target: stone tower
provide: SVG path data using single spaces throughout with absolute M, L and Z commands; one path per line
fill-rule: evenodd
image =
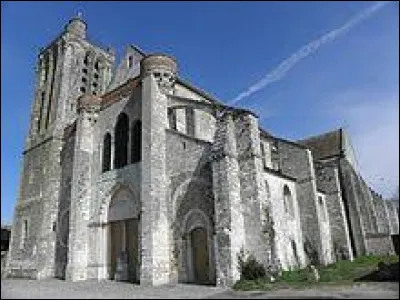
M 170 264 L 169 223 L 166 193 L 167 189 L 166 154 L 166 136 L 165 129 L 168 125 L 167 110 L 167 95 L 171 92 L 176 78 L 177 64 L 171 57 L 161 55 L 150 55 L 144 58 L 141 63 L 142 89 L 142 121 L 144 125 L 142 130 L 142 182 L 141 186 L 142 212 L 142 231 L 141 235 L 142 247 L 142 257 L 141 284 L 155 285 L 169 283 Z
M 111 79 L 112 66 L 115 58 L 113 54 L 94 45 L 87 41 L 87 24 L 79 17 L 75 17 L 69 21 L 60 35 L 47 46 L 40 51 L 37 61 L 35 90 L 29 130 L 25 144 L 19 194 L 13 224 L 8 267 L 11 276 L 20 276 L 38 278 L 53 277 L 55 270 L 55 252 L 61 169 L 60 163 L 64 129 L 77 118 L 77 98 L 85 94 L 100 95 L 105 91 Z

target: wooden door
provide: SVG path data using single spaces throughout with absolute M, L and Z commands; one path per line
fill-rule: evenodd
M 209 284 L 209 258 L 207 236 L 207 231 L 203 228 L 197 228 L 192 230 L 191 234 L 192 258 L 194 274 L 195 283 L 202 284 Z

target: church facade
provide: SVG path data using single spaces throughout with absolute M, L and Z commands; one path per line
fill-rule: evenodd
M 86 22 L 74 17 L 59 36 L 40 52 L 38 59 L 35 92 L 28 135 L 26 141 L 20 183 L 19 197 L 15 210 L 9 254 L 6 267 L 7 277 L 27 277 L 39 279 L 53 277 L 69 280 L 124 280 L 150 285 L 184 282 L 231 286 L 239 277 L 238 254 L 252 255 L 268 269 L 288 269 L 305 267 L 310 264 L 326 264 L 367 254 L 385 254 L 394 252 L 391 236 L 399 231 L 398 205 L 384 199 L 368 187 L 357 170 L 349 138 L 342 129 L 298 141 L 290 141 L 273 135 L 260 127 L 257 115 L 248 110 L 229 107 L 178 77 L 178 62 L 172 57 L 162 54 L 147 55 L 133 45 L 128 47 L 118 66 L 114 69 L 115 53 L 88 42 Z

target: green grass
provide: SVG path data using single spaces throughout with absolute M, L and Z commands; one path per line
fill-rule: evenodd
M 320 278 L 318 282 L 314 278 L 312 270 L 308 268 L 290 271 L 283 271 L 281 277 L 277 278 L 273 284 L 266 278 L 261 278 L 254 280 L 238 280 L 232 288 L 236 290 L 271 290 L 283 288 L 309 288 L 324 285 L 348 285 L 353 283 L 356 279 L 368 274 L 378 269 L 378 262 L 384 262 L 389 264 L 399 261 L 399 257 L 395 255 L 377 256 L 370 255 L 368 256 L 361 256 L 352 261 L 345 260 L 326 266 L 321 266 L 317 267 Z

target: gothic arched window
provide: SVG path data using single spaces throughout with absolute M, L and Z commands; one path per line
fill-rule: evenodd
M 122 167 L 127 164 L 127 156 L 128 152 L 127 150 L 129 135 L 128 136 L 129 121 L 128 117 L 125 113 L 121 113 L 118 117 L 116 126 L 115 127 L 115 144 L 114 167 L 117 169 Z
M 141 121 L 139 120 L 137 121 L 136 121 L 132 127 L 131 140 L 131 163 L 135 163 L 140 161 L 141 159 Z
M 284 201 L 285 209 L 286 213 L 287 213 L 292 217 L 294 217 L 294 212 L 293 201 L 292 196 L 290 190 L 287 185 L 284 185 Z
M 103 156 L 102 171 L 105 172 L 110 170 L 111 166 L 111 137 L 110 133 L 106 133 L 103 143 Z

